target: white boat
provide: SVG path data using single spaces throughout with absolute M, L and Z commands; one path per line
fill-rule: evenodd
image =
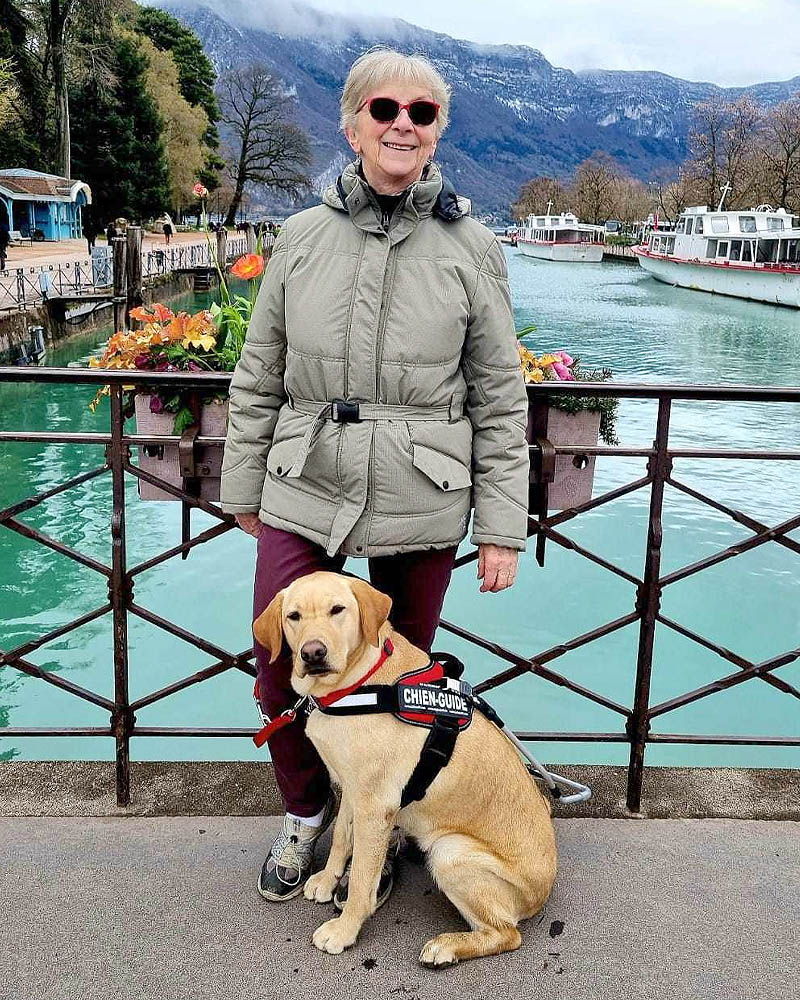
M 546 260 L 576 262 L 602 262 L 605 235 L 605 227 L 581 224 L 576 216 L 570 212 L 553 215 L 549 213 L 552 203 L 548 203 L 547 213 L 539 216 L 531 214 L 524 220 L 517 237 L 517 247 L 523 254 Z
M 767 303 L 800 308 L 800 218 L 763 204 L 749 211 L 722 211 L 722 199 L 716 212 L 705 206 L 690 207 L 680 215 L 674 231 L 652 230 L 645 244 L 632 248 L 641 267 L 660 281 L 673 285 Z

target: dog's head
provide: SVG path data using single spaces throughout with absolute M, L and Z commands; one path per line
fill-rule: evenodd
M 265 648 L 271 663 L 279 656 L 284 635 L 293 655 L 292 687 L 300 694 L 323 695 L 353 682 L 371 664 L 375 649 L 380 644 L 379 629 L 386 622 L 391 606 L 391 599 L 360 579 L 327 572 L 316 572 L 300 578 L 278 593 L 266 609 L 253 624 L 254 637 Z

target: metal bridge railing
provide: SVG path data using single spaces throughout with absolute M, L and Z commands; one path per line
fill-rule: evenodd
M 650 732 L 652 721 L 684 706 L 745 683 L 764 682 L 787 697 L 800 699 L 800 690 L 774 672 L 800 658 L 800 649 L 791 649 L 757 663 L 722 646 L 661 613 L 661 596 L 666 587 L 772 542 L 800 554 L 800 543 L 788 536 L 800 526 L 800 513 L 773 526 L 685 484 L 674 469 L 681 459 L 755 459 L 769 461 L 800 460 L 800 450 L 753 450 L 670 447 L 669 440 L 672 403 L 681 400 L 700 400 L 710 405 L 733 401 L 800 403 L 800 388 L 570 383 L 558 382 L 528 386 L 529 402 L 534 408 L 544 406 L 549 393 L 657 400 L 655 438 L 649 447 L 555 446 L 556 454 L 647 458 L 645 475 L 572 508 L 549 514 L 529 514 L 529 536 L 536 536 L 539 552 L 545 540 L 562 547 L 631 585 L 631 611 L 550 648 L 534 652 L 513 650 L 472 632 L 458 623 L 442 620 L 441 627 L 497 657 L 506 667 L 475 685 L 477 693 L 487 692 L 529 673 L 610 710 L 621 720 L 618 730 L 603 732 L 521 732 L 516 735 L 527 741 L 623 742 L 629 745 L 627 804 L 632 811 L 640 810 L 645 752 L 648 743 L 745 744 L 800 747 L 800 738 L 771 733 L 748 736 Z M 139 605 L 134 598 L 135 577 L 229 531 L 236 524 L 220 507 L 146 473 L 131 461 L 131 446 L 180 440 L 125 433 L 122 406 L 123 384 L 226 388 L 230 374 L 187 375 L 64 369 L 0 368 L 0 381 L 111 385 L 110 431 L 106 433 L 0 431 L 0 444 L 20 441 L 95 446 L 102 452 L 96 467 L 36 495 L 20 499 L 0 512 L 0 524 L 105 576 L 109 597 L 103 604 L 39 638 L 0 653 L 0 667 L 18 670 L 108 711 L 109 726 L 93 728 L 43 727 L 2 729 L 0 736 L 99 736 L 115 738 L 117 801 L 125 806 L 130 800 L 129 742 L 132 736 L 252 736 L 253 728 L 144 727 L 137 724 L 136 711 L 231 669 L 254 675 L 253 650 L 230 651 Z M 112 478 L 111 565 L 104 564 L 26 524 L 20 516 L 57 494 L 106 473 Z M 154 484 L 183 501 L 186 510 L 198 507 L 218 520 L 212 527 L 136 565 L 128 567 L 125 528 L 125 476 Z M 663 498 L 666 485 L 726 515 L 751 533 L 748 538 L 664 575 L 661 571 Z M 649 522 L 641 573 L 632 573 L 569 538 L 558 529 L 570 520 L 638 490 L 649 491 Z M 133 701 L 129 697 L 127 624 L 131 615 L 144 620 L 204 652 L 211 660 L 202 670 Z M 114 642 L 114 696 L 112 700 L 38 666 L 29 657 L 43 645 L 105 615 L 110 618 Z M 621 704 L 555 670 L 559 658 L 629 626 L 638 628 L 637 660 L 631 664 L 631 698 Z M 657 629 L 667 629 L 716 654 L 724 665 L 718 679 L 656 704 L 650 699 L 654 641 Z M 539 465 L 543 449 L 537 444 L 530 446 L 532 467 Z M 458 558 L 456 568 L 476 561 L 476 551 Z M 198 445 L 221 444 L 223 438 L 195 438 Z
M 111 249 L 106 252 L 77 260 L 0 270 L 0 311 L 30 308 L 41 304 L 48 298 L 79 297 L 109 292 L 113 282 L 113 273 Z M 145 282 L 159 276 L 175 272 L 215 267 L 215 260 L 211 242 L 205 241 L 191 244 L 177 244 L 148 250 L 142 253 L 142 276 Z M 227 263 L 231 262 L 247 251 L 246 239 L 242 237 L 230 237 L 227 241 Z

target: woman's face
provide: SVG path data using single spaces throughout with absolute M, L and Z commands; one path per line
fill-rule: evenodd
M 346 126 L 345 132 L 348 142 L 355 153 L 361 157 L 365 178 L 378 193 L 398 193 L 419 178 L 426 163 L 433 156 L 436 145 L 436 122 L 428 126 L 413 125 L 406 109 L 401 110 L 394 122 L 376 122 L 371 115 L 367 104 L 357 113 L 355 127 Z M 402 105 L 417 100 L 433 100 L 431 93 L 413 84 L 389 81 L 363 97 L 367 102 L 375 97 L 392 97 Z

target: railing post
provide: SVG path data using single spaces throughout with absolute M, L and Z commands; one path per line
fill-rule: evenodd
M 627 808 L 634 813 L 640 811 L 645 748 L 649 731 L 649 700 L 656 619 L 660 605 L 661 588 L 659 582 L 662 539 L 662 512 L 665 480 L 670 475 L 670 460 L 668 454 L 668 446 L 671 399 L 663 394 L 659 399 L 656 435 L 654 446 L 655 453 L 649 461 L 649 472 L 652 478 L 647 544 L 643 580 L 637 599 L 637 610 L 641 614 L 633 711 L 628 723 L 630 746 L 627 792 Z
M 125 237 L 116 237 L 112 239 L 113 251 L 113 296 L 114 330 L 116 332 L 128 329 L 127 316 L 127 272 L 126 268 L 127 246 Z
M 142 227 L 130 225 L 127 230 L 127 259 L 126 263 L 127 281 L 127 316 L 128 326 L 130 326 L 129 314 L 131 309 L 143 305 L 142 252 Z
M 224 276 L 227 264 L 227 231 L 222 227 L 216 231 L 216 258 L 217 264 L 220 274 Z
M 125 447 L 122 442 L 124 420 L 123 411 L 123 386 L 117 384 L 110 387 L 111 416 L 111 439 L 108 456 L 112 480 L 112 514 L 111 523 L 112 573 L 109 583 L 113 619 L 114 707 L 112 725 L 116 746 L 116 788 L 118 805 L 127 806 L 130 802 L 130 760 L 129 751 L 130 733 L 133 723 L 129 705 L 128 672 L 127 611 L 129 600 L 126 577 L 126 559 L 124 473 Z

